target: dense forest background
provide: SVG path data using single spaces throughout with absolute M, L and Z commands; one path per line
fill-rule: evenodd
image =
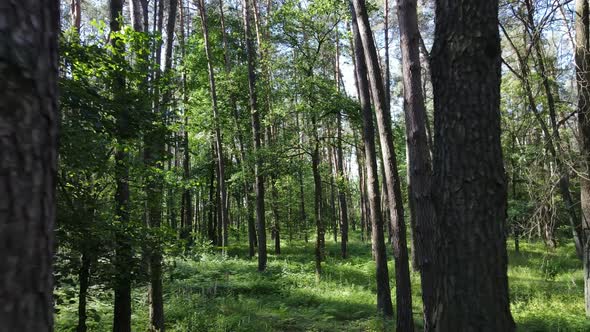
M 590 74 L 590 21 L 588 0 L 502 0 L 498 1 L 362 0 L 60 0 L 58 40 L 59 144 L 56 177 L 56 207 L 54 274 L 55 330 L 64 331 L 396 331 L 589 331 L 590 323 L 590 215 Z M 0 72 L 11 78 L 3 59 L 20 59 L 30 42 L 7 58 L 0 48 Z M 0 20 L 0 35 L 10 27 L 9 20 Z M 7 131 L 0 123 L 0 142 Z M 8 231 L 2 236 L 12 247 Z

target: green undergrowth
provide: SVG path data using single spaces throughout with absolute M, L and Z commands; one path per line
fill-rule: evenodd
M 269 255 L 268 270 L 263 273 L 257 272 L 257 261 L 247 259 L 247 247 L 243 245 L 231 246 L 224 258 L 212 249 L 193 252 L 184 259 L 168 259 L 164 284 L 167 331 L 187 332 L 226 331 L 394 331 L 394 322 L 381 320 L 376 313 L 374 264 L 371 260 L 370 245 L 355 239 L 350 244 L 350 258 L 344 260 L 339 257 L 339 244 L 327 242 L 328 255 L 320 283 L 316 282 L 313 257 L 313 244 L 300 241 L 284 242 L 281 255 Z M 565 245 L 549 252 L 542 243 L 521 243 L 521 251 L 517 254 L 509 242 L 509 271 L 512 311 L 519 331 L 590 331 L 590 322 L 584 315 L 582 270 L 572 245 Z M 94 287 L 90 292 L 89 331 L 110 331 L 112 325 L 111 306 L 112 296 L 110 291 Z M 77 318 L 75 289 L 59 289 L 60 297 L 72 298 L 59 305 L 55 323 L 58 331 L 74 331 Z M 145 331 L 147 322 L 146 287 L 136 287 L 133 296 L 133 331 Z M 417 273 L 412 273 L 414 312 L 417 327 L 421 328 L 420 280 Z M 389 263 L 392 288 L 394 284 L 393 263 Z

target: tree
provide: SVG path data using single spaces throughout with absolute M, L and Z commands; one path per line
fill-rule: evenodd
M 226 204 L 228 195 L 227 197 L 225 166 L 220 120 L 217 95 L 215 76 L 209 38 L 209 34 L 206 8 L 204 0 L 199 0 L 198 5 L 200 15 L 202 23 L 203 36 L 205 43 L 205 53 L 207 58 L 209 77 L 209 82 L 212 106 L 212 111 L 215 125 L 214 134 L 216 157 L 216 161 L 218 176 L 218 184 L 220 192 L 220 201 L 219 205 L 220 213 L 220 223 L 222 232 L 221 244 L 224 248 L 228 246 L 229 217 Z
M 393 144 L 393 135 L 391 125 L 391 117 L 379 64 L 378 56 L 369 22 L 365 0 L 353 0 L 354 8 L 357 14 L 356 20 L 358 25 L 368 70 L 368 76 L 374 103 L 385 174 L 385 181 L 387 185 L 388 206 L 390 214 L 390 226 L 393 232 L 392 246 L 395 260 L 396 282 L 396 290 L 397 330 L 402 331 L 413 331 L 412 304 L 410 278 L 406 236 L 406 232 L 400 182 L 395 151 Z
M 353 40 L 355 63 L 355 72 L 361 106 L 362 118 L 362 135 L 364 150 L 365 171 L 366 177 L 365 181 L 372 228 L 372 238 L 375 254 L 377 286 L 377 309 L 387 317 L 393 316 L 393 308 L 389 283 L 389 275 L 387 263 L 387 258 L 383 228 L 383 221 L 381 211 L 377 165 L 377 157 L 374 136 L 375 136 L 372 111 L 371 109 L 369 84 L 367 76 L 367 69 L 364 51 L 356 17 L 356 9 L 351 4 Z
M 404 89 L 404 109 L 405 117 L 409 175 L 408 196 L 413 232 L 414 247 L 418 270 L 421 274 L 421 279 L 425 329 L 429 331 L 434 297 L 434 255 L 437 241 L 435 229 L 435 211 L 432 196 L 432 166 L 427 137 L 427 130 L 426 109 L 423 96 L 419 46 L 420 33 L 418 29 L 417 0 L 398 0 L 398 18 L 400 30 L 400 43 L 402 55 L 402 68 Z
M 438 279 L 434 321 L 431 329 L 437 331 L 513 331 L 515 327 L 509 308 L 505 230 L 507 193 L 500 138 L 500 38 L 498 30 L 498 1 L 482 0 L 469 2 L 437 0 L 435 39 L 432 53 L 431 64 L 435 109 L 434 187 L 438 189 L 435 201 L 439 238 L 444 239 L 439 245 L 436 266 Z
M 44 332 L 53 330 L 53 265 L 55 206 L 55 192 L 57 161 L 58 115 L 57 97 L 59 10 L 59 3 L 54 1 L 44 2 L 13 2 L 0 11 L 0 21 L 5 22 L 0 29 L 0 42 L 3 46 L 3 54 L 0 58 L 0 74 L 4 78 L 0 90 L 0 159 L 3 163 L 0 167 L 0 273 L 0 297 L 3 304 L 0 310 L 0 331 Z M 23 17 L 27 17 L 26 21 L 18 21 Z
M 129 111 L 123 101 L 125 86 L 125 77 L 123 73 L 115 72 L 113 79 L 113 97 L 117 108 L 116 133 L 118 145 L 115 154 L 115 176 L 116 180 L 115 203 L 115 218 L 121 224 L 116 235 L 115 273 L 114 288 L 114 303 L 113 332 L 131 332 L 131 272 L 133 256 L 131 242 L 128 232 L 130 219 L 129 162 L 130 156 L 125 144 L 130 135 L 129 128 Z M 123 9 L 123 0 L 110 0 L 110 23 L 111 33 L 115 34 L 120 31 Z M 124 45 L 116 35 L 110 40 L 117 57 L 123 57 Z
M 575 54 L 576 76 L 578 95 L 577 111 L 578 115 L 578 124 L 581 141 L 581 149 L 582 170 L 580 179 L 581 197 L 582 232 L 584 277 L 585 303 L 586 316 L 590 318 L 590 243 L 587 242 L 590 235 L 590 180 L 588 180 L 588 176 L 590 169 L 590 52 L 590 10 L 588 0 L 576 0 L 575 9 L 575 22 L 576 44 Z
M 160 174 L 164 166 L 166 131 L 162 124 L 166 121 L 166 107 L 171 98 L 171 92 L 165 91 L 162 99 L 163 108 L 160 104 L 160 85 L 156 85 L 154 99 L 155 106 L 152 115 L 155 119 L 155 123 L 145 136 L 144 160 L 148 169 L 148 178 L 146 182 L 146 222 L 147 226 L 157 231 L 161 228 L 162 219 L 163 181 Z M 162 247 L 160 241 L 156 240 L 152 247 L 148 249 L 149 281 L 148 292 L 149 314 L 149 330 L 163 332 L 165 328 L 164 308 L 162 278 Z M 166 26 L 166 40 L 164 60 L 164 76 L 170 76 L 172 69 L 172 52 L 174 40 L 174 31 L 176 20 L 178 0 L 169 0 L 168 13 L 168 20 Z M 159 2 L 157 18 L 157 26 L 160 31 L 163 23 L 163 17 L 164 1 Z M 160 84 L 161 72 L 157 68 L 156 79 L 156 84 Z M 157 45 L 156 55 L 161 53 L 161 44 Z M 139 22 L 136 18 L 133 22 Z M 140 27 L 133 27 L 137 30 Z
M 70 13 L 71 23 L 77 33 L 81 32 L 80 31 L 81 25 L 81 0 L 71 0 L 70 11 Z
M 254 42 L 251 29 L 251 2 L 247 0 L 242 0 L 244 28 L 246 43 L 247 62 L 248 66 L 248 80 L 249 102 L 252 130 L 253 151 L 255 160 L 254 170 L 255 176 L 255 192 L 256 200 L 255 204 L 256 216 L 256 232 L 258 236 L 258 270 L 262 271 L 266 270 L 267 259 L 266 236 L 265 210 L 264 201 L 264 178 L 262 174 L 262 161 L 260 151 L 262 147 L 260 111 L 258 106 L 258 102 L 256 86 L 255 53 Z

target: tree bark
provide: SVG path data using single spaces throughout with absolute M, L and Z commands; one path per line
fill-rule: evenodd
M 141 32 L 145 32 L 144 25 L 143 27 L 144 22 L 143 15 L 143 9 L 140 0 L 130 0 L 129 3 L 130 12 L 131 16 L 131 20 L 132 26 L 135 31 Z M 79 0 L 72 0 L 75 1 L 81 1 Z
M 131 332 L 131 281 L 132 275 L 131 271 L 133 256 L 131 244 L 127 229 L 130 220 L 129 187 L 129 155 L 124 146 L 129 135 L 129 112 L 122 100 L 122 92 L 125 88 L 125 77 L 121 74 L 116 74 L 113 83 L 113 93 L 117 109 L 117 131 L 116 135 L 118 143 L 115 153 L 115 179 L 116 183 L 115 196 L 115 218 L 120 222 L 121 228 L 117 230 L 116 236 L 115 259 L 114 301 L 113 332 Z M 123 0 L 110 0 L 110 23 L 111 33 L 120 31 L 120 20 L 122 16 Z M 123 57 L 123 47 L 118 38 L 112 37 L 111 41 L 117 57 Z
M 251 119 L 253 140 L 253 151 L 255 158 L 255 167 L 254 165 L 255 181 L 256 209 L 256 221 L 258 240 L 258 271 L 266 271 L 267 259 L 266 236 L 264 196 L 264 179 L 262 175 L 262 160 L 259 154 L 261 147 L 261 137 L 260 114 L 258 107 L 256 87 L 255 56 L 255 52 L 254 43 L 251 30 L 251 4 L 249 0 L 242 0 L 244 26 L 248 67 L 249 95 L 249 103 L 251 115 Z
M 149 273 L 150 283 L 148 287 L 149 318 L 150 320 L 148 330 L 153 331 L 163 332 L 165 328 L 162 276 L 162 249 L 158 242 L 149 252 Z M 147 183 L 148 218 L 147 222 L 149 227 L 157 229 L 161 227 L 162 220 L 163 178 L 155 173 Z M 154 128 L 147 136 L 148 140 L 144 154 L 145 162 L 152 167 L 158 167 L 165 156 L 165 128 Z M 172 68 L 172 53 L 174 38 L 174 31 L 176 20 L 178 0 L 169 0 L 168 19 L 166 26 L 166 39 L 164 61 L 164 72 L 169 73 Z M 158 9 L 157 17 L 158 21 L 157 26 L 160 31 L 163 24 L 163 2 Z M 155 110 L 157 121 L 165 122 L 165 113 L 157 106 Z M 169 91 L 163 97 L 164 108 L 172 97 Z M 156 53 L 158 58 L 162 47 L 158 44 Z M 156 95 L 155 103 L 159 104 L 159 89 Z M 168 191 L 169 201 L 172 200 L 172 191 Z M 160 77 L 159 69 L 156 77 Z M 170 205 L 169 209 L 174 209 Z M 171 218 L 173 223 L 175 218 Z
M 344 170 L 344 166 L 342 142 L 343 129 L 342 122 L 342 115 L 341 110 L 337 110 L 336 146 L 335 151 L 335 158 L 337 181 L 339 207 L 340 207 L 339 219 L 341 239 L 341 257 L 344 259 L 348 257 L 348 236 L 349 222 L 348 209 L 346 195 L 346 190 L 347 186 L 339 184 L 347 184 L 347 179 Z M 336 33 L 336 50 L 335 67 L 336 87 L 338 92 L 340 93 L 341 82 L 340 75 L 340 37 L 338 31 Z
M 0 12 L 0 42 L 2 49 L 0 59 L 0 162 L 0 294 L 2 304 L 0 308 L 0 332 L 46 332 L 53 331 L 53 266 L 55 207 L 55 183 L 57 166 L 58 110 L 57 80 L 58 72 L 59 1 L 9 1 Z
M 72 27 L 74 28 L 77 33 L 80 33 L 81 23 L 81 0 L 71 0 L 70 11 L 70 15 Z
M 414 246 L 417 267 L 421 275 L 421 280 L 425 331 L 430 330 L 435 287 L 434 258 L 437 240 L 436 236 L 436 217 L 434 203 L 432 196 L 432 166 L 427 136 L 426 110 L 423 97 L 420 58 L 419 45 L 420 34 L 418 29 L 417 6 L 417 0 L 398 0 L 398 6 L 397 11 L 400 30 L 400 43 L 402 55 L 402 66 L 404 93 L 404 107 L 408 153 L 409 182 L 408 188 Z
M 461 1 L 437 0 L 435 40 L 432 52 L 431 65 L 435 106 L 435 143 L 433 187 L 438 190 L 435 200 L 439 237 L 442 241 L 437 248 L 438 255 L 436 263 L 437 291 L 432 331 L 514 331 L 515 327 L 509 307 L 505 229 L 507 198 L 506 178 L 502 159 L 500 109 L 501 53 L 498 29 L 498 0 Z
M 395 258 L 396 284 L 396 306 L 397 316 L 396 327 L 398 331 L 412 331 L 414 327 L 412 312 L 411 286 L 410 281 L 408 255 L 406 237 L 406 230 L 397 163 L 393 141 L 393 135 L 391 125 L 391 117 L 378 60 L 378 56 L 370 26 L 365 1 L 363 0 L 352 0 L 357 14 L 357 21 L 367 65 L 369 81 L 374 102 L 385 173 L 385 179 L 387 186 L 391 228 L 393 229 L 393 254 Z
M 590 10 L 588 0 L 576 0 L 575 9 L 575 20 L 576 42 L 575 56 L 576 72 L 576 78 L 578 94 L 578 103 L 577 107 L 579 132 L 581 140 L 581 144 L 580 148 L 582 165 L 580 181 L 581 193 L 581 207 L 583 238 L 583 254 L 584 276 L 585 304 L 586 317 L 590 317 L 590 243 L 587 242 L 590 237 L 590 182 L 589 178 L 590 170 L 590 70 Z
M 363 128 L 362 135 L 364 150 L 366 177 L 366 186 L 368 203 L 371 212 L 370 216 L 372 227 L 372 241 L 375 248 L 376 275 L 377 289 L 377 308 L 385 317 L 393 317 L 393 308 L 389 283 L 389 275 L 387 263 L 387 258 L 383 228 L 383 221 L 381 212 L 377 164 L 377 157 L 374 136 L 375 136 L 370 99 L 369 84 L 367 76 L 367 69 L 361 37 L 358 26 L 356 12 L 351 3 L 353 39 L 353 43 L 356 68 L 357 82 L 359 89 L 359 96 L 361 107 Z
M 188 136 L 189 125 L 187 79 L 186 70 L 183 69 L 182 74 L 182 82 L 184 119 L 184 123 L 182 148 L 184 156 L 183 157 L 183 178 L 185 186 L 182 195 L 182 203 L 183 207 L 181 237 L 187 239 L 192 242 L 191 232 L 193 228 L 193 207 L 191 187 L 189 186 L 190 176 L 190 158 L 189 135 Z M 184 61 L 186 54 L 185 27 L 185 14 L 182 0 L 178 0 L 180 5 L 179 7 L 180 37 L 180 46 L 182 59 Z
M 218 184 L 220 191 L 220 202 L 218 202 L 221 213 L 222 236 L 221 243 L 224 252 L 226 251 L 228 243 L 228 232 L 229 220 L 227 208 L 227 190 L 225 180 L 225 163 L 223 155 L 223 149 L 221 127 L 218 104 L 213 61 L 211 53 L 208 28 L 207 15 L 204 0 L 199 0 L 198 5 L 202 23 L 203 36 L 205 43 L 205 52 L 207 60 L 209 76 L 210 91 L 212 102 L 212 109 L 215 126 L 215 140 L 217 156 L 217 164 L 219 177 L 218 180 Z

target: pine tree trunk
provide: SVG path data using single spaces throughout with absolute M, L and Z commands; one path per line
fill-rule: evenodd
M 0 331 L 39 332 L 53 332 L 53 263 L 55 211 L 55 186 L 57 165 L 58 135 L 58 100 L 57 89 L 58 71 L 59 1 L 13 1 L 3 5 L 0 14 L 0 42 L 3 54 L 0 58 L 0 159 L 2 165 L 0 175 L 0 294 Z M 22 23 L 21 18 L 26 18 L 28 23 Z
M 356 17 L 356 10 L 351 5 L 354 52 L 356 67 L 357 82 L 359 89 L 359 98 L 361 103 L 363 128 L 362 136 L 364 148 L 364 154 L 366 177 L 366 182 L 367 198 L 371 213 L 370 218 L 372 226 L 372 241 L 375 251 L 377 293 L 377 310 L 386 317 L 393 317 L 393 308 L 389 283 L 389 275 L 387 263 L 387 258 L 385 242 L 383 230 L 383 222 L 380 203 L 380 196 L 377 166 L 377 157 L 374 136 L 375 136 L 370 99 L 369 84 L 367 76 L 367 68 L 360 34 Z
M 115 195 L 115 218 L 120 222 L 121 228 L 116 231 L 115 260 L 114 301 L 113 332 L 131 332 L 131 271 L 133 256 L 130 240 L 127 229 L 130 219 L 129 210 L 129 154 L 123 146 L 129 134 L 128 129 L 129 114 L 121 98 L 121 93 L 125 88 L 125 78 L 121 73 L 114 78 L 113 91 L 116 107 L 121 107 L 117 111 L 117 138 L 119 147 L 115 150 L 115 180 L 116 184 Z M 122 16 L 123 0 L 110 0 L 110 25 L 112 33 L 120 30 L 120 24 L 119 20 Z M 117 56 L 121 57 L 124 51 L 121 44 L 116 37 L 110 41 L 117 52 Z
M 198 6 L 202 23 L 203 36 L 205 43 L 205 51 L 207 62 L 209 77 L 209 84 L 212 103 L 213 120 L 215 124 L 214 135 L 216 145 L 218 176 L 218 185 L 220 192 L 220 201 L 218 202 L 220 211 L 220 222 L 222 229 L 221 245 L 224 253 L 227 249 L 228 243 L 228 235 L 229 219 L 227 207 L 227 190 L 225 180 L 225 161 L 223 155 L 223 147 L 219 112 L 215 77 L 213 65 L 213 61 L 211 53 L 208 26 L 207 15 L 204 0 L 198 0 Z
M 406 230 L 402 200 L 400 182 L 395 151 L 393 144 L 393 135 L 391 125 L 391 117 L 381 73 L 379 67 L 378 56 L 370 26 L 365 1 L 363 0 L 352 0 L 357 14 L 357 21 L 368 70 L 368 76 L 375 108 L 381 148 L 382 152 L 389 203 L 390 221 L 393 232 L 393 253 L 395 260 L 396 282 L 396 314 L 397 331 L 410 331 L 414 329 L 408 255 L 406 237 Z
M 585 291 L 585 304 L 586 316 L 590 318 L 590 243 L 587 242 L 590 235 L 590 181 L 588 177 L 590 173 L 590 39 L 590 10 L 588 0 L 576 0 L 575 11 L 576 50 L 575 51 L 576 77 L 578 93 L 578 103 L 577 107 L 579 132 L 581 140 L 581 153 L 582 167 L 580 180 L 581 202 L 583 241 L 584 287 Z
M 423 97 L 419 45 L 420 34 L 418 29 L 417 0 L 398 0 L 398 18 L 400 30 L 400 42 L 402 54 L 402 64 L 404 91 L 404 106 L 408 152 L 409 180 L 408 191 L 409 195 L 411 218 L 414 222 L 412 234 L 416 256 L 417 267 L 421 274 L 423 307 L 425 330 L 429 330 L 431 321 L 435 286 L 434 264 L 435 244 L 437 242 L 435 225 L 436 217 L 432 192 L 432 166 L 428 144 L 427 133 L 426 110 Z
M 248 67 L 249 91 L 249 103 L 251 115 L 251 119 L 253 140 L 253 152 L 255 156 L 255 168 L 254 166 L 255 180 L 256 210 L 256 221 L 258 240 L 258 270 L 262 271 L 266 270 L 267 260 L 266 235 L 264 195 L 264 179 L 261 173 L 262 169 L 262 162 L 261 158 L 258 154 L 261 149 L 261 136 L 260 113 L 258 107 L 256 87 L 255 52 L 251 29 L 251 18 L 250 20 L 251 6 L 250 1 L 246 0 L 242 0 L 244 28 L 246 39 L 246 47 Z
M 72 27 L 74 28 L 77 33 L 80 33 L 81 23 L 81 0 L 71 0 L 70 11 L 70 15 Z
M 501 52 L 498 28 L 498 0 L 480 0 L 468 2 L 437 0 L 435 41 L 432 53 L 431 65 L 435 105 L 435 145 L 433 187 L 438 189 L 435 200 L 439 238 L 443 239 L 437 250 L 437 295 L 432 330 L 437 331 L 514 331 L 515 327 L 510 311 L 508 289 L 505 226 L 507 199 L 506 177 L 504 170 L 500 137 L 501 133 L 500 112 Z

